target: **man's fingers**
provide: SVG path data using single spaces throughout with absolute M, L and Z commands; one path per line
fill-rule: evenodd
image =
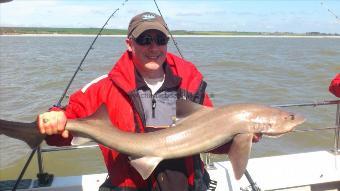
M 69 136 L 69 132 L 70 131 L 66 130 L 61 133 L 63 134 L 61 134 L 63 138 L 68 138 Z
M 59 124 L 58 119 L 58 115 L 53 115 L 51 116 L 52 120 L 49 125 L 52 131 L 52 134 L 57 134 L 58 132 L 58 122 Z
M 61 133 L 64 131 L 66 122 L 67 120 L 65 114 L 61 111 L 50 111 L 52 112 L 47 112 L 39 115 L 38 118 L 38 126 L 40 133 L 50 135 Z
M 251 140 L 255 143 L 259 142 L 261 140 L 262 136 L 262 134 L 261 133 L 257 133 L 253 135 L 253 140 Z
M 45 131 L 47 135 L 52 135 L 53 133 L 52 127 L 49 125 L 45 123 L 44 124 Z
M 57 130 L 60 132 L 65 130 L 65 127 L 67 119 L 64 113 L 65 112 L 58 112 L 57 117 L 58 124 L 57 125 Z
M 37 119 L 38 125 L 38 129 L 41 134 L 45 134 L 45 130 L 43 126 L 43 121 L 42 123 L 43 118 L 42 115 L 44 114 L 40 114 L 40 116 L 39 114 Z

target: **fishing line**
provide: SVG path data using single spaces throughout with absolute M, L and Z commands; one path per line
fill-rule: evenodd
M 175 40 L 170 30 L 169 29 L 169 28 L 166 22 L 165 22 L 166 26 L 167 29 L 174 44 L 176 48 L 182 59 L 184 59 L 184 57 L 181 52 L 176 41 Z M 155 5 L 158 10 L 158 11 L 160 15 L 163 19 L 165 21 L 165 20 L 160 10 L 156 1 L 157 0 L 154 0 Z
M 109 17 L 101 28 L 92 42 L 78 66 L 71 79 L 67 85 L 62 95 L 56 105 L 53 106 L 60 107 L 61 107 L 61 104 L 67 93 L 76 76 L 80 69 L 81 70 L 82 70 L 81 67 L 83 64 L 89 53 L 93 48 L 93 46 L 96 41 L 101 34 L 105 27 L 108 23 L 111 18 L 119 11 L 121 7 L 123 7 L 128 0 L 124 0 L 121 4 Z M 23 176 L 26 171 L 27 167 L 30 163 L 32 158 L 36 151 L 39 151 L 40 153 L 40 147 L 38 147 L 33 149 L 20 174 L 12 190 L 15 191 L 17 188 Z M 42 174 L 46 174 L 48 173 L 43 173 L 43 168 L 41 165 L 41 163 L 39 163 L 39 172 L 38 176 Z M 38 161 L 42 162 L 42 157 L 40 154 L 38 157 Z M 40 176 L 39 178 L 39 184 L 40 182 Z
M 328 12 L 335 17 L 338 23 L 340 23 L 340 18 L 332 11 L 327 7 L 326 6 L 326 4 L 325 6 L 322 0 L 320 3 L 322 7 L 325 7 L 323 8 L 327 9 Z
M 293 130 L 289 133 L 302 132 L 312 132 L 319 131 L 330 130 L 334 130 L 338 128 L 339 127 L 334 126 L 334 127 L 317 128 L 307 129 L 300 129 L 302 130 L 296 129 Z

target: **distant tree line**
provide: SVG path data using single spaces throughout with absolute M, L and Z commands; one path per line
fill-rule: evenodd
M 93 35 L 98 33 L 100 29 L 98 28 L 55 28 L 33 27 L 0 27 L 0 35 L 10 34 L 74 34 Z M 251 32 L 229 31 L 193 31 L 179 30 L 170 31 L 175 35 L 265 35 L 288 36 L 340 36 L 340 34 L 334 33 L 328 33 L 312 32 L 302 33 L 280 32 Z M 121 29 L 104 29 L 102 32 L 103 35 L 126 35 L 128 30 Z

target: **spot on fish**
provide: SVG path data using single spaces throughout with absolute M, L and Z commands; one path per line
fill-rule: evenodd
M 187 136 L 187 133 L 185 132 L 179 132 L 181 133 L 177 133 L 166 137 L 166 142 L 170 143 L 172 142 L 176 142 L 183 139 Z

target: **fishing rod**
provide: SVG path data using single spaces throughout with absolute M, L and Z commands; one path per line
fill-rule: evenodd
M 128 0 L 124 0 L 121 4 L 109 17 L 104 24 L 100 29 L 93 41 L 76 69 L 76 70 L 70 80 L 65 89 L 58 102 L 53 106 L 57 107 L 61 107 L 61 104 L 67 93 L 77 74 L 80 71 L 83 64 L 89 53 L 93 48 L 93 46 L 98 38 L 101 34 L 105 27 L 108 23 L 111 18 L 120 10 L 120 7 L 123 7 Z M 39 186 L 46 186 L 51 183 L 52 178 L 53 180 L 53 175 L 50 175 L 46 173 L 43 173 L 42 161 L 42 157 L 41 154 L 38 154 L 38 158 L 39 174 L 37 175 L 39 180 Z M 21 181 L 23 176 L 26 171 L 28 166 L 30 163 L 33 156 L 36 152 L 36 151 L 40 152 L 40 146 L 37 146 L 39 147 L 33 149 L 20 174 L 12 190 L 13 191 L 15 191 Z
M 250 184 L 250 186 L 252 190 L 253 191 L 261 191 L 261 190 L 253 180 L 249 173 L 247 169 L 245 171 L 245 173 L 244 173 Z
M 271 105 L 273 107 L 288 107 L 301 106 L 299 107 L 304 106 L 314 106 L 314 107 L 322 105 L 327 105 L 340 104 L 340 100 L 325 100 L 323 101 L 319 101 L 303 103 L 299 103 L 287 104 Z
M 82 70 L 81 67 L 86 58 L 89 53 L 93 48 L 93 46 L 97 39 L 101 34 L 103 30 L 109 21 L 115 14 L 115 13 L 119 11 L 120 8 L 118 7 L 109 17 L 101 28 L 92 42 L 90 46 L 86 52 L 83 58 L 77 68 L 68 84 L 65 89 L 57 104 L 54 106 L 61 107 L 61 104 L 68 91 L 76 76 L 80 69 L 81 70 Z M 126 0 L 120 5 L 122 6 L 126 5 L 124 4 L 129 0 Z

